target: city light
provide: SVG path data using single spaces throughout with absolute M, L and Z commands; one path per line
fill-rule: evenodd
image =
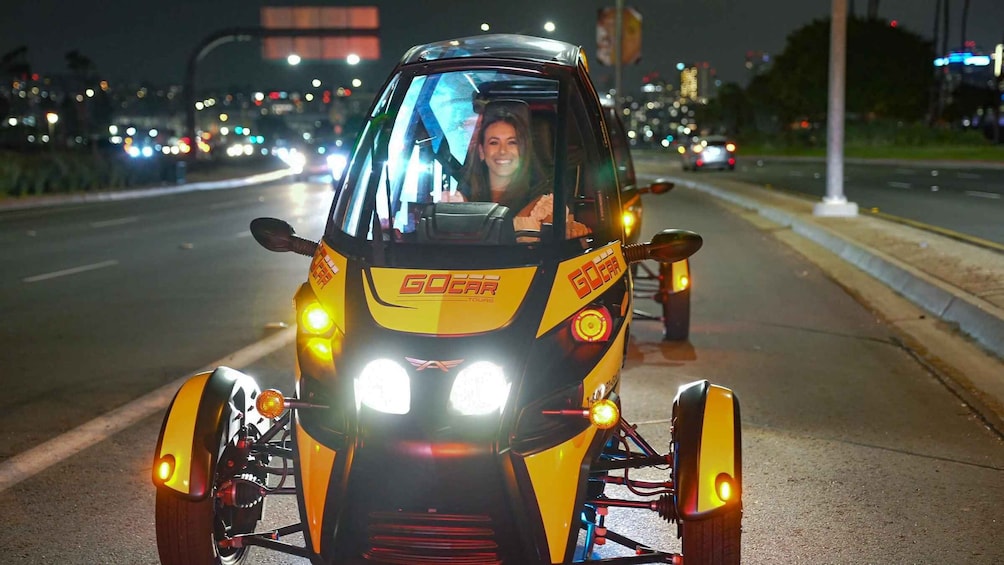
M 555 31 L 556 27 L 554 23 L 550 21 L 547 21 L 543 26 L 545 31 L 549 33 L 551 33 Z
M 350 65 L 355 65 L 359 63 L 361 59 L 360 59 L 359 55 L 352 53 L 354 54 L 349 54 L 346 58 L 346 62 Z
M 490 25 L 487 23 L 482 23 L 480 27 L 480 29 L 484 32 L 486 32 L 490 30 Z
M 301 57 L 298 55 L 294 53 L 287 56 L 287 61 L 289 65 L 293 65 L 294 66 L 298 65 L 301 61 Z

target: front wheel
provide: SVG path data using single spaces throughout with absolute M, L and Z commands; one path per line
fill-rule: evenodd
M 248 547 L 225 550 L 219 548 L 216 541 L 226 535 L 228 528 L 222 509 L 215 496 L 209 496 L 203 500 L 194 502 L 181 498 L 165 488 L 158 488 L 156 495 L 156 530 L 160 560 L 163 565 L 237 565 L 243 562 L 247 555 Z
M 683 521 L 681 525 L 682 533 L 682 550 L 686 565 L 739 565 L 741 556 L 741 509 L 735 508 L 714 517 L 696 521 Z

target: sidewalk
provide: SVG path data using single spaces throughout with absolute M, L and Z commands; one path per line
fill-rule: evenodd
M 790 229 L 787 235 L 779 232 L 777 236 L 828 271 L 835 281 L 916 341 L 910 346 L 949 375 L 965 390 L 955 390 L 969 403 L 983 405 L 980 411 L 1002 431 L 1004 423 L 1004 253 L 977 247 L 952 238 L 869 215 L 846 218 L 815 217 L 812 212 L 815 201 L 733 180 L 727 175 L 667 176 L 679 186 L 701 191 L 739 207 L 736 211 L 752 221 Z M 639 174 L 659 174 L 665 167 L 654 168 L 643 159 L 635 163 Z M 911 306 L 895 305 L 893 300 L 907 299 Z M 882 297 L 891 289 L 897 296 Z M 860 277 L 861 271 L 872 277 Z

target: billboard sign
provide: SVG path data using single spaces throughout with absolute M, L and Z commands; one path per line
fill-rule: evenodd
M 378 8 L 371 6 L 341 7 L 315 7 L 262 7 L 261 12 L 262 26 L 267 29 L 295 29 L 299 30 L 322 29 L 341 29 L 372 32 L 379 28 Z M 304 60 L 345 60 L 348 55 L 353 54 L 364 60 L 379 60 L 379 40 L 376 36 L 364 37 L 309 37 L 265 37 L 263 44 L 263 57 L 269 60 L 283 60 L 294 53 Z
M 621 63 L 627 65 L 638 63 L 641 59 L 642 47 L 642 15 L 632 7 L 627 7 L 622 10 L 621 27 Z M 615 30 L 616 20 L 616 8 L 602 8 L 598 12 L 596 32 L 597 44 L 597 60 L 606 65 L 615 65 L 615 60 L 614 48 L 616 40 Z

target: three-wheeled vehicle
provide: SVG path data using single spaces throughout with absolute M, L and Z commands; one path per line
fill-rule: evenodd
M 262 217 L 251 222 L 252 235 L 267 249 L 311 256 L 307 279 L 294 295 L 297 322 L 295 392 L 261 390 L 252 377 L 226 366 L 193 376 L 181 387 L 167 411 L 153 458 L 157 541 L 162 562 L 169 565 L 237 564 L 254 545 L 306 558 L 315 564 L 514 565 L 590 562 L 721 564 L 739 563 L 742 483 L 739 404 L 730 389 L 704 381 L 685 384 L 666 405 L 669 444 L 657 449 L 621 416 L 620 381 L 633 320 L 631 264 L 644 260 L 681 261 L 700 249 L 701 236 L 685 230 L 662 230 L 648 242 L 626 243 L 621 188 L 601 107 L 580 48 L 553 40 L 511 35 L 484 35 L 418 46 L 407 52 L 376 98 L 335 197 L 321 242 L 302 239 L 282 220 Z M 464 171 L 483 156 L 478 130 L 498 106 L 521 112 L 533 136 L 501 161 L 538 160 L 538 208 L 550 206 L 533 230 L 503 203 L 477 200 Z M 632 511 L 651 512 L 674 526 L 681 547 L 651 548 L 614 529 L 616 520 Z M 261 526 L 265 504 L 278 496 L 295 496 L 298 522 L 272 529 Z M 621 556 L 605 547 L 627 547 Z

